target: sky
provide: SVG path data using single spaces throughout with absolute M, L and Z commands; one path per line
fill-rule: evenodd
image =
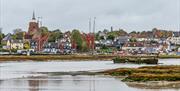
M 106 29 L 110 29 L 112 25 L 114 30 L 119 28 L 124 29 L 128 32 L 135 31 L 147 31 L 151 30 L 156 27 L 156 28 L 169 30 L 178 31 L 180 24 L 180 0 L 0 0 L 0 27 L 2 27 L 4 33 L 8 33 L 13 31 L 13 29 L 20 28 L 24 31 L 28 31 L 28 24 L 32 17 L 33 10 L 35 11 L 36 17 L 42 17 L 42 21 L 43 25 L 47 27 L 51 30 L 59 29 L 63 31 L 66 31 L 74 29 L 78 29 L 83 32 L 88 32 L 89 28 L 88 23 L 90 18 L 96 17 L 96 31 Z

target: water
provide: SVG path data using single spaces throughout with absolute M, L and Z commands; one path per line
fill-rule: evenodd
M 173 89 L 148 89 L 134 88 L 130 87 L 123 82 L 122 83 L 121 79 L 108 76 L 95 76 L 79 75 L 75 76 L 67 75 L 56 75 L 40 74 L 43 72 L 67 72 L 88 71 L 100 71 L 104 70 L 117 68 L 122 67 L 133 67 L 148 66 L 144 64 L 139 65 L 135 64 L 115 64 L 114 65 L 112 61 L 75 61 L 63 62 L 51 61 L 49 62 L 1 62 L 0 65 L 0 91 L 148 91 L 180 91 L 180 89 L 179 88 Z M 160 65 L 180 65 L 180 59 L 162 59 L 159 61 Z

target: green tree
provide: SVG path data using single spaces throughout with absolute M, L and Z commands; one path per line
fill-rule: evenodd
M 30 49 L 30 44 L 27 40 L 24 44 L 24 49 Z
M 103 40 L 105 39 L 104 36 L 100 36 L 100 39 Z
M 82 47 L 81 51 L 84 52 L 85 52 L 89 50 L 87 46 L 87 44 L 84 40 L 82 43 Z
M 50 42 L 54 42 L 58 39 L 64 38 L 63 37 L 63 32 L 62 34 L 61 30 L 57 29 L 55 30 L 50 32 L 51 37 L 50 35 L 48 41 Z
M 0 41 L 6 36 L 2 33 L 0 33 Z
M 115 39 L 115 35 L 108 35 L 107 39 L 114 40 Z
M 77 44 L 77 48 L 78 50 L 82 50 L 82 49 L 83 45 L 82 47 L 83 41 L 83 39 L 80 32 L 79 31 L 79 30 L 74 29 L 71 34 L 72 41 L 73 41 Z
M 131 34 L 137 34 L 137 32 L 136 31 L 132 31 L 132 32 L 129 33 Z
M 2 33 L 0 33 L 0 47 L 1 49 L 3 45 L 1 41 L 2 41 L 2 39 L 6 36 Z
M 136 42 L 138 41 L 134 38 L 130 38 L 129 41 L 132 42 Z
M 95 40 L 100 40 L 101 39 L 98 32 L 97 34 L 96 32 L 95 36 Z
M 23 32 L 21 28 L 18 28 L 13 30 L 13 34 L 20 33 L 18 32 Z
M 15 34 L 11 35 L 11 38 L 14 40 L 18 39 L 17 38 L 17 36 L 18 35 Z
M 14 35 L 16 35 L 16 39 L 21 40 L 23 40 L 24 36 L 24 32 L 19 32 Z
M 104 29 L 103 31 L 104 33 L 108 33 L 110 31 L 108 29 Z
M 126 36 L 128 33 L 122 29 L 117 30 L 113 31 L 107 33 L 108 38 L 106 39 L 109 39 L 114 40 L 116 37 L 121 36 Z
M 119 36 L 124 36 L 128 34 L 127 32 L 122 29 L 118 29 L 120 30 L 118 32 Z
M 23 40 L 24 36 L 24 31 L 23 33 L 22 29 L 18 28 L 16 29 L 14 29 L 13 32 L 12 38 L 15 40 Z
M 43 26 L 42 28 L 41 26 L 39 33 L 43 36 L 48 34 L 49 32 L 48 33 L 48 28 Z

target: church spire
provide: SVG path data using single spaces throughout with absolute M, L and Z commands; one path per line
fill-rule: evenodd
M 33 15 L 32 20 L 36 20 L 35 16 L 35 12 L 33 10 Z

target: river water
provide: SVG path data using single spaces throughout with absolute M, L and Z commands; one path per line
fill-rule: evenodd
M 120 78 L 117 78 L 109 76 L 95 75 L 97 76 L 89 75 L 55 75 L 49 74 L 47 73 L 69 72 L 90 71 L 94 72 L 99 71 L 123 67 L 135 67 L 133 68 L 144 66 L 149 66 L 144 64 L 139 65 L 135 64 L 115 64 L 114 65 L 112 61 L 59 61 L 37 62 L 29 61 L 27 62 L 20 61 L 18 62 L 1 62 L 0 65 L 0 91 L 180 91 L 180 88 L 166 89 L 146 89 L 131 87 L 126 84 L 126 83 L 122 82 Z M 159 64 L 160 65 L 180 65 L 180 59 L 160 59 Z

